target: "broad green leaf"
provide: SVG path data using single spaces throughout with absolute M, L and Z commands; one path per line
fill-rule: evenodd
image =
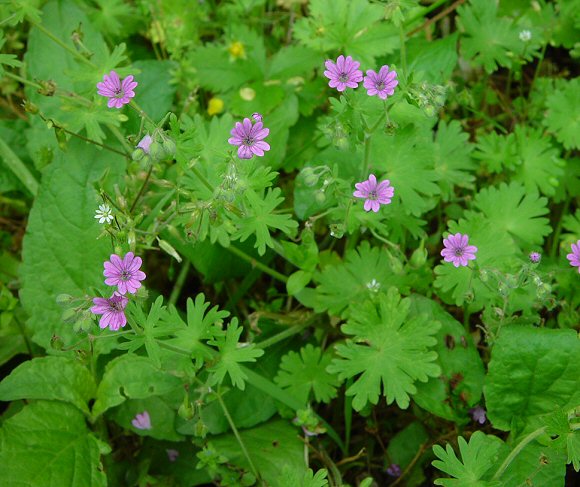
M 125 354 L 108 363 L 102 379 L 98 386 L 96 398 L 92 412 L 93 416 L 97 417 L 112 407 L 120 405 L 128 399 L 144 399 L 151 396 L 166 394 L 180 387 L 182 383 L 180 379 L 155 367 L 149 359 L 131 354 Z
M 377 404 L 380 395 L 384 395 L 388 404 L 395 402 L 401 409 L 407 409 L 411 395 L 417 392 L 414 382 L 418 381 L 425 382 L 431 377 L 438 377 L 441 371 L 440 367 L 434 363 L 438 355 L 430 349 L 437 343 L 433 336 L 441 326 L 426 314 L 414 316 L 408 314 L 412 301 L 408 298 L 402 299 L 396 289 L 391 287 L 386 295 L 379 295 L 378 306 L 368 301 L 356 305 L 356 311 L 341 328 L 345 334 L 355 336 L 344 344 L 336 344 L 336 351 L 340 358 L 335 359 L 327 369 L 330 373 L 338 373 L 340 379 L 356 378 L 353 383 L 346 391 L 346 395 L 353 396 L 353 408 L 360 412 L 368 403 Z
M 303 451 L 304 444 L 299 437 L 298 430 L 286 421 L 279 420 L 267 423 L 255 428 L 240 431 L 241 438 L 254 464 L 263 480 L 273 487 L 281 487 L 285 485 L 280 478 L 281 466 L 285 466 L 300 478 L 306 473 Z M 249 465 L 234 435 L 230 434 L 211 439 L 212 443 L 218 452 L 228 458 L 230 462 L 249 471 Z
M 398 286 L 402 293 L 408 292 L 406 281 L 402 267 L 395 257 L 390 254 L 387 250 L 372 246 L 365 240 L 357 249 L 347 251 L 344 262 L 338 264 L 325 267 L 317 279 L 319 284 L 316 290 L 317 294 L 315 312 L 327 311 L 332 314 L 339 316 L 347 316 L 349 312 L 348 306 L 371 298 L 378 293 L 384 293 L 392 286 Z
M 534 192 L 527 191 L 523 185 L 514 182 L 509 185 L 501 184 L 498 188 L 490 187 L 482 189 L 475 197 L 474 204 L 490 221 L 497 230 L 508 233 L 513 238 L 514 242 L 529 245 L 541 245 L 545 236 L 550 233 L 549 219 L 545 217 L 549 212 L 547 199 Z
M 325 371 L 332 359 L 331 353 L 323 353 L 321 349 L 308 344 L 300 349 L 300 353 L 291 351 L 282 357 L 278 374 L 275 379 L 276 383 L 306 404 L 313 392 L 316 401 L 327 403 L 337 395 L 337 387 L 341 384 L 336 376 Z
M 430 412 L 446 419 L 458 422 L 465 422 L 467 409 L 478 403 L 481 397 L 484 378 L 484 368 L 483 363 L 470 335 L 466 333 L 464 327 L 448 313 L 437 302 L 418 295 L 412 295 L 411 312 L 418 314 L 425 314 L 442 324 L 436 335 L 437 343 L 435 350 L 438 356 L 436 363 L 440 366 L 442 372 L 440 377 L 431 378 L 425 383 L 416 383 L 417 391 L 413 398 L 417 404 Z
M 81 297 L 88 293 L 90 288 L 103 286 L 103 263 L 110 256 L 110 243 L 106 239 L 96 240 L 102 230 L 93 215 L 100 202 L 93 185 L 107 168 L 115 175 L 124 169 L 124 161 L 121 157 L 98 151 L 88 144 L 71 140 L 66 153 L 56 153 L 54 162 L 44 172 L 39 192 L 31 211 L 23 246 L 23 263 L 20 269 L 22 284 L 20 295 L 23 306 L 30 316 L 28 324 L 33 333 L 33 340 L 48 349 L 52 335 L 61 336 L 66 347 L 77 342 L 79 338 L 70 325 L 61 321 L 62 309 L 54 300 L 58 294 L 65 293 Z
M 427 42 L 424 38 L 416 36 L 408 40 L 407 51 L 409 69 L 413 74 L 414 79 L 425 80 L 431 83 L 440 84 L 444 84 L 452 77 L 452 73 L 457 63 L 457 50 L 458 34 L 454 33 L 441 39 L 437 39 Z
M 514 170 L 518 163 L 518 151 L 517 142 L 513 133 L 505 135 L 500 135 L 496 132 L 492 132 L 478 136 L 476 150 L 473 155 L 476 160 L 480 160 L 483 165 L 492 173 L 500 173 L 507 169 Z
M 85 413 L 89 412 L 87 402 L 95 396 L 96 388 L 95 382 L 88 369 L 77 360 L 60 357 L 43 357 L 30 360 L 25 362 L 12 371 L 0 384 L 0 400 L 9 401 L 20 399 L 49 399 L 69 402 Z
M 501 335 L 493 347 L 484 388 L 488 417 L 495 428 L 506 431 L 510 430 L 517 425 L 522 425 L 534 417 L 561 409 L 567 410 L 580 405 L 580 363 L 577 359 L 580 353 L 580 341 L 575 331 L 532 328 L 520 326 L 512 326 L 501 331 Z
M 580 149 L 580 79 L 576 78 L 569 81 L 548 95 L 546 105 L 548 110 L 543 121 L 544 125 L 553 133 L 557 140 L 563 144 L 566 149 Z
M 76 407 L 65 403 L 53 401 L 38 401 L 25 406 L 19 413 L 5 421 L 0 432 L 0 464 L 2 468 L 3 485 L 9 486 L 54 487 L 106 487 L 107 480 L 101 466 L 100 455 L 109 453 L 110 449 L 91 434 L 86 425 L 84 416 Z
M 274 55 L 270 61 L 268 72 L 268 79 L 286 79 L 299 76 L 308 76 L 314 68 L 319 66 L 322 60 L 321 56 L 309 48 L 300 46 L 284 46 Z
M 439 459 L 433 461 L 431 465 L 454 478 L 436 479 L 433 484 L 448 487 L 500 487 L 503 483 L 496 481 L 490 481 L 489 478 L 494 471 L 493 467 L 497 465 L 498 454 L 503 442 L 495 436 L 485 434 L 480 431 L 476 431 L 467 443 L 461 435 L 458 439 L 459 449 L 462 458 L 458 458 L 451 445 L 447 444 L 445 449 L 438 445 L 433 446 L 433 451 Z
M 312 469 L 308 469 L 301 477 L 300 472 L 293 470 L 286 465 L 283 469 L 278 481 L 277 487 L 323 487 L 328 486 L 327 476 L 328 472 L 324 469 L 318 470 L 315 475 Z
M 416 454 L 429 440 L 428 434 L 423 425 L 419 421 L 415 421 L 410 424 L 398 432 L 390 439 L 387 450 L 389 456 L 390 462 L 398 465 L 404 470 L 413 460 Z
M 257 358 L 264 354 L 263 349 L 256 349 L 254 344 L 238 342 L 244 329 L 238 326 L 238 321 L 235 317 L 228 326 L 226 332 L 225 336 L 217 336 L 207 343 L 216 346 L 219 350 L 219 355 L 217 363 L 209 369 L 214 375 L 210 382 L 213 384 L 221 384 L 228 373 L 233 385 L 244 391 L 247 374 L 241 369 L 240 364 L 248 362 L 255 362 Z

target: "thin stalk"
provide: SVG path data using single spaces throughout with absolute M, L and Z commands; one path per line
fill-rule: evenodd
M 149 181 L 153 168 L 153 164 L 151 164 L 148 171 L 145 179 L 135 199 L 130 208 L 130 214 L 132 214 L 136 206 L 145 190 L 146 187 Z
M 497 481 L 503 474 L 512 462 L 526 446 L 544 433 L 546 429 L 545 426 L 534 431 L 521 440 L 519 444 L 514 448 L 506 458 L 494 475 L 491 481 Z
M 247 262 L 253 267 L 259 269 L 279 281 L 286 283 L 288 278 L 284 275 L 264 264 L 258 261 L 238 248 L 232 245 L 226 247 L 226 251 L 227 250 Z
M 11 149 L 1 137 L 0 139 L 0 156 L 4 161 L 5 164 L 12 173 L 17 177 L 33 196 L 36 196 L 38 192 L 39 184 L 37 180 L 24 163 Z
M 568 210 L 570 202 L 569 196 L 565 201 L 563 206 L 562 211 L 556 225 L 556 228 L 552 235 L 552 240 L 549 255 L 551 257 L 555 257 L 558 248 L 560 235 L 561 234 L 563 218 L 566 214 Z
M 362 170 L 361 179 L 367 176 L 368 176 L 368 170 L 370 154 L 370 147 L 371 135 L 366 133 L 365 132 L 364 149 L 363 167 Z
M 190 168 L 192 171 L 196 176 L 212 194 L 214 193 L 214 189 L 210 182 L 206 179 L 204 175 L 194 166 Z
M 345 447 L 345 455 L 349 455 L 349 447 L 351 439 L 352 423 L 353 408 L 352 407 L 352 396 L 345 396 L 344 408 L 345 434 L 345 439 L 344 443 Z M 345 389 L 348 390 L 352 384 L 352 378 L 347 380 Z
M 136 110 L 139 115 L 140 116 L 147 119 L 149 122 L 155 126 L 158 126 L 141 107 L 136 103 L 134 99 L 133 98 L 130 102 L 129 106 L 135 110 Z
M 405 20 L 404 25 L 406 26 L 410 25 L 417 20 L 425 16 L 434 10 L 438 8 L 443 4 L 450 0 L 438 0 L 429 6 L 425 7 L 422 11 L 410 18 Z
M 241 449 L 249 464 L 250 468 L 256 479 L 260 479 L 259 473 L 254 464 L 234 422 L 226 406 L 220 393 L 216 391 L 216 396 L 220 405 L 229 424 L 241 448 Z
M 299 333 L 310 325 L 310 319 L 308 321 L 299 325 L 294 326 L 290 327 L 279 333 L 262 341 L 255 344 L 256 348 L 264 349 Z
M 401 59 L 401 63 L 403 74 L 404 79 L 406 83 L 407 77 L 407 67 L 406 44 L 405 46 L 406 38 L 405 34 L 402 23 L 399 27 L 400 49 Z
M 129 146 L 125 138 L 122 134 L 118 129 L 118 128 L 111 124 L 112 123 L 107 123 L 106 126 L 120 143 L 123 147 L 128 155 L 129 158 L 131 158 L 131 153 L 133 149 L 133 147 Z
M 77 51 L 68 45 L 43 26 L 41 24 L 33 22 L 33 25 L 37 28 L 54 42 L 67 51 L 74 57 L 88 65 L 94 69 L 99 69 L 96 65 L 89 60 L 83 56 Z
M 169 304 L 175 305 L 181 293 L 183 287 L 187 278 L 188 273 L 191 265 L 189 261 L 190 260 L 186 260 L 182 266 L 171 293 L 169 299 Z
M 15 74 L 9 72 L 5 72 L 4 75 L 5 76 L 14 80 L 18 81 L 23 84 L 28 85 L 37 89 L 41 89 L 44 87 L 38 83 L 34 82 Z

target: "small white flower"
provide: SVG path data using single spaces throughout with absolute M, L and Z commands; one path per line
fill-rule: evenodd
M 376 279 L 372 279 L 369 283 L 366 284 L 366 287 L 372 292 L 378 292 L 381 286 L 380 281 L 379 283 Z
M 519 39 L 523 42 L 528 42 L 531 40 L 532 36 L 532 35 L 531 31 L 527 30 L 522 30 L 519 34 Z
M 112 222 L 114 218 L 112 214 L 111 208 L 106 204 L 102 204 L 104 205 L 99 205 L 99 209 L 95 211 L 95 216 L 94 218 L 99 220 L 100 225 L 101 224 L 106 223 L 104 222 L 111 223 Z

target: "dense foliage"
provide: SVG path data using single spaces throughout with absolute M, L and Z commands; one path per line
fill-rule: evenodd
M 427 485 L 467 487 L 577 485 L 580 462 L 580 94 L 580 0 L 12 0 L 0 4 L 0 102 L 0 364 L 4 373 L 0 385 L 0 483 L 5 486 L 188 486 L 201 485 L 289 487 Z

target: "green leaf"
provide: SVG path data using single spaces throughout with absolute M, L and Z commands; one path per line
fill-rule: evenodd
M 495 428 L 506 431 L 512 429 L 515 424 L 525 423 L 535 416 L 553 412 L 559 409 L 567 410 L 580 405 L 580 363 L 577 359 L 580 353 L 580 342 L 576 332 L 572 330 L 562 330 L 542 329 L 514 326 L 503 330 L 493 349 L 484 388 L 489 419 Z
M 85 413 L 89 412 L 87 402 L 95 396 L 96 388 L 94 380 L 88 369 L 76 360 L 60 357 L 44 357 L 42 358 L 35 358 L 20 365 L 9 374 L 0 384 L 0 400 L 9 401 L 20 399 L 50 399 L 69 402 Z
M 481 162 L 491 173 L 500 173 L 507 169 L 514 170 L 518 162 L 518 149 L 514 133 L 499 135 L 495 131 L 479 136 L 477 141 L 476 150 L 473 157 Z
M 84 417 L 78 409 L 66 403 L 47 401 L 40 401 L 25 406 L 19 413 L 5 421 L 0 432 L 0 459 L 4 486 L 79 487 L 106 487 L 107 480 L 101 466 L 100 455 L 109 453 L 110 449 L 93 436 L 87 428 Z
M 558 141 L 562 143 L 566 149 L 580 149 L 580 78 L 576 78 L 566 82 L 562 87 L 551 92 L 548 96 L 546 103 L 547 111 L 543 123 L 554 135 Z
M 522 243 L 529 246 L 541 246 L 544 238 L 551 232 L 548 218 L 542 217 L 550 212 L 547 206 L 547 199 L 534 192 L 527 191 L 523 185 L 514 182 L 509 185 L 502 183 L 499 188 L 484 188 L 475 197 L 474 204 L 492 223 L 495 228 L 510 235 L 517 244 Z
M 329 403 L 337 394 L 337 387 L 341 384 L 336 376 L 326 371 L 332 359 L 332 355 L 327 352 L 323 354 L 322 349 L 309 344 L 300 349 L 300 354 L 292 351 L 282 357 L 278 374 L 275 378 L 275 382 L 305 404 L 307 403 L 312 392 L 317 402 Z
M 461 40 L 461 50 L 464 58 L 472 60 L 476 66 L 483 66 L 487 73 L 491 73 L 499 67 L 511 67 L 513 55 L 512 51 L 516 51 L 520 43 L 517 30 L 510 19 L 497 17 L 497 3 L 486 0 L 472 0 L 468 5 L 464 5 L 458 8 L 459 21 L 465 32 L 465 36 Z
M 317 68 L 321 61 L 321 56 L 309 48 L 300 46 L 284 46 L 271 58 L 267 78 L 271 80 L 274 79 L 286 79 L 299 76 L 306 76 L 310 74 L 316 66 Z
M 431 378 L 425 383 L 417 383 L 417 392 L 413 398 L 418 405 L 430 412 L 451 421 L 464 422 L 466 417 L 467 408 L 472 407 L 480 401 L 485 373 L 483 363 L 470 335 L 466 333 L 464 327 L 436 302 L 419 295 L 413 295 L 411 309 L 413 314 L 426 314 L 441 323 L 441 327 L 436 334 L 437 344 L 434 349 L 438 354 L 437 363 L 440 367 L 442 372 L 440 377 Z
M 0 77 L 3 77 L 5 73 L 4 66 L 18 67 L 22 65 L 21 61 L 18 60 L 16 55 L 10 54 L 0 54 Z M 6 40 L 3 35 L 0 39 L 0 50 L 1 50 Z
M 433 484 L 448 487 L 493 487 L 503 485 L 499 482 L 484 481 L 484 477 L 489 478 L 492 467 L 496 466 L 499 451 L 503 443 L 499 438 L 476 431 L 467 443 L 461 435 L 458 439 L 459 449 L 461 456 L 460 460 L 451 446 L 447 444 L 445 451 L 440 445 L 433 446 L 433 451 L 439 460 L 434 460 L 431 465 L 454 478 L 436 479 Z
M 232 238 L 239 239 L 243 242 L 255 233 L 256 240 L 255 247 L 260 255 L 264 255 L 267 247 L 273 248 L 274 244 L 270 233 L 270 229 L 278 229 L 287 234 L 292 234 L 299 224 L 286 214 L 274 214 L 275 208 L 283 202 L 284 198 L 280 197 L 281 191 L 280 188 L 268 189 L 262 200 L 255 191 L 248 189 L 244 194 L 248 204 L 245 215 L 237 219 L 236 223 L 239 228 Z
M 346 391 L 346 396 L 354 396 L 353 404 L 354 410 L 361 411 L 368 403 L 377 404 L 382 391 L 388 404 L 395 402 L 402 410 L 408 407 L 411 395 L 416 392 L 415 381 L 426 382 L 429 377 L 438 377 L 441 371 L 434 362 L 438 355 L 430 349 L 437 342 L 433 336 L 440 327 L 439 323 L 430 319 L 427 315 L 409 316 L 409 310 L 411 302 L 409 298 L 402 299 L 395 288 L 390 288 L 387 294 L 379 297 L 379 307 L 367 301 L 363 304 L 358 304 L 355 312 L 341 329 L 346 334 L 355 336 L 344 344 L 336 344 L 336 351 L 341 358 L 335 359 L 327 370 L 332 373 L 338 373 L 340 379 L 346 379 L 359 376 Z
M 347 316 L 349 312 L 349 305 L 362 302 L 378 293 L 384 293 L 391 286 L 398 286 L 403 293 L 407 290 L 406 281 L 403 271 L 402 266 L 397 266 L 398 261 L 385 250 L 378 247 L 371 247 L 368 241 L 364 241 L 357 249 L 348 250 L 342 263 L 325 267 L 321 274 L 317 278 L 319 285 L 316 290 L 317 293 L 315 311 L 320 312 L 327 311 L 336 316 Z
M 550 196 L 554 195 L 559 182 L 564 174 L 564 170 L 565 162 L 558 157 L 559 151 L 551 144 L 551 138 L 543 136 L 539 129 L 530 129 L 523 126 L 516 126 L 515 130 L 519 159 L 520 163 L 513 178 L 514 180 L 523 182 L 527 191 L 531 193 L 540 192 L 545 195 Z
M 101 381 L 98 386 L 96 398 L 92 412 L 93 416 L 97 417 L 110 408 L 121 404 L 128 399 L 143 399 L 156 395 L 163 395 L 182 386 L 180 379 L 155 367 L 149 359 L 131 354 L 125 354 L 108 363 Z
M 300 479 L 306 474 L 306 466 L 304 462 L 303 443 L 300 439 L 295 427 L 290 426 L 287 421 L 279 420 L 267 423 L 255 428 L 240 431 L 241 438 L 252 460 L 260 475 L 267 484 L 276 487 L 285 485 L 280 475 L 282 465 L 296 474 Z M 230 462 L 249 471 L 249 465 L 240 447 L 239 443 L 233 434 L 212 438 L 212 443 L 218 452 L 228 458 Z
M 314 474 L 313 470 L 309 469 L 300 477 L 300 473 L 285 465 L 284 467 L 278 481 L 277 487 L 323 487 L 328 486 L 327 476 L 328 472 L 324 469 L 319 470 Z
M 214 375 L 211 380 L 211 384 L 221 384 L 227 373 L 230 377 L 232 384 L 242 390 L 245 388 L 245 380 L 248 378 L 246 373 L 241 369 L 240 364 L 247 362 L 255 362 L 257 358 L 264 354 L 264 350 L 255 348 L 255 344 L 244 343 L 240 343 L 239 340 L 244 328 L 238 326 L 238 321 L 235 317 L 227 328 L 225 336 L 218 336 L 207 343 L 219 347 L 219 356 L 218 361 L 214 366 L 209 369 Z
M 23 263 L 20 269 L 22 280 L 20 295 L 23 306 L 29 315 L 28 325 L 33 333 L 33 340 L 48 349 L 51 338 L 55 334 L 63 339 L 66 347 L 78 341 L 78 336 L 69 324 L 65 324 L 61 319 L 62 309 L 55 301 L 56 295 L 64 293 L 79 296 L 87 295 L 90 288 L 101 286 L 103 281 L 102 271 L 104 262 L 110 254 L 110 243 L 105 239 L 97 240 L 101 229 L 94 217 L 94 212 L 98 205 L 98 198 L 93 186 L 107 167 L 115 175 L 124 170 L 124 160 L 117 156 L 103 153 L 80 141 L 71 141 L 66 153 L 58 152 L 53 162 L 44 172 L 39 192 L 31 211 L 23 244 Z

